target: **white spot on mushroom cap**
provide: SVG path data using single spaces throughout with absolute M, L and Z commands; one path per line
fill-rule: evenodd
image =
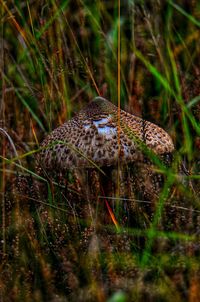
M 98 119 L 100 120 L 94 120 L 93 123 L 97 128 L 99 125 L 107 125 L 105 124 L 109 123 L 110 116 L 107 116 L 109 117 Z
M 104 127 L 98 128 L 98 132 L 100 135 L 104 135 L 106 139 L 112 139 L 114 135 L 118 134 L 117 133 L 117 129 L 115 127 L 105 126 Z
M 89 124 L 83 124 L 84 129 L 87 130 L 92 126 Z

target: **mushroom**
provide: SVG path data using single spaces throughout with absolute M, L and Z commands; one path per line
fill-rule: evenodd
M 128 113 L 120 109 L 120 128 L 118 121 L 118 108 L 113 104 L 107 100 L 101 97 L 97 97 L 92 101 L 88 105 L 71 119 L 50 133 L 44 140 L 41 145 L 41 151 L 38 155 L 38 161 L 40 169 L 43 169 L 47 174 L 58 171 L 62 173 L 69 169 L 99 167 L 109 166 L 117 164 L 118 160 L 122 163 L 127 163 L 135 162 L 142 159 L 141 144 L 152 150 L 158 156 L 170 153 L 174 150 L 174 146 L 171 137 L 161 128 L 154 124 L 134 115 Z

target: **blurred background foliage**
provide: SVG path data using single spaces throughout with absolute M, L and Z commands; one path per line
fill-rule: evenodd
M 199 0 L 151 0 L 91 1 L 87 0 L 11 1 L 0 1 L 1 27 L 0 45 L 1 95 L 0 111 L 1 141 L 1 176 L 0 180 L 2 201 L 1 212 L 1 251 L 2 261 L 0 267 L 0 300 L 5 301 L 145 301 L 199 301 L 200 284 L 199 251 L 199 212 L 200 118 L 200 5 Z M 187 209 L 179 214 L 178 221 L 169 227 L 170 232 L 166 233 L 162 222 L 160 233 L 156 235 L 154 248 L 144 249 L 143 238 L 154 236 L 142 230 L 125 230 L 118 233 L 112 224 L 110 232 L 106 227 L 98 237 L 92 228 L 79 229 L 79 224 L 69 218 L 68 206 L 63 196 L 62 210 L 57 208 L 59 198 L 54 196 L 52 191 L 40 210 L 38 196 L 32 195 L 33 200 L 9 194 L 13 177 L 20 172 L 27 174 L 35 171 L 32 153 L 38 148 L 38 143 L 53 129 L 71 117 L 98 94 L 117 104 L 118 86 L 117 75 L 118 24 L 119 20 L 118 7 L 120 3 L 120 21 L 121 107 L 127 111 L 142 117 L 159 125 L 169 133 L 173 139 L 176 149 L 174 165 L 178 166 L 181 161 L 189 172 L 189 180 L 179 196 L 179 204 Z M 140 211 L 138 220 L 143 221 L 145 215 Z M 175 204 L 171 215 L 180 210 Z M 167 222 L 169 218 L 166 212 L 163 221 Z M 54 199 L 54 207 L 47 205 Z M 85 243 L 87 248 L 79 254 Z M 67 200 L 69 204 L 77 201 Z M 77 229 L 72 236 L 71 230 Z M 172 231 L 179 231 L 178 235 Z M 149 257 L 150 261 L 143 261 Z

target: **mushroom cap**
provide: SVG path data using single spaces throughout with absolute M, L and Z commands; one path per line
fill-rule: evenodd
M 112 103 L 101 97 L 97 97 L 82 110 L 71 119 L 50 133 L 44 140 L 41 145 L 41 151 L 38 155 L 38 160 L 40 167 L 46 171 L 50 171 L 54 170 L 63 171 L 70 169 L 84 167 L 93 167 L 96 165 L 100 167 L 113 165 L 117 163 L 119 158 L 121 162 L 133 162 L 143 158 L 141 148 L 141 144 L 146 146 L 159 155 L 170 153 L 174 150 L 174 146 L 171 137 L 161 128 L 156 125 L 124 111 L 120 109 L 120 128 L 118 121 L 118 108 Z

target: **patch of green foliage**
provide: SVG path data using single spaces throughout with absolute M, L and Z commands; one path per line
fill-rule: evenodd
M 0 63 L 1 103 L 0 107 L 1 147 L 1 232 L 0 300 L 5 301 L 142 301 L 198 301 L 200 289 L 199 227 L 200 215 L 200 155 L 200 64 L 199 1 L 146 0 L 142 1 L 84 1 L 80 0 L 20 1 L 5 1 L 1 0 L 1 50 Z M 98 94 L 117 104 L 119 90 L 121 107 L 159 125 L 171 135 L 176 149 L 170 167 L 148 150 L 144 152 L 164 179 L 163 186 L 157 199 L 145 200 L 139 192 L 132 194 L 133 186 L 119 194 L 119 173 L 109 188 L 109 173 L 96 166 L 97 181 L 91 171 L 75 176 L 69 173 L 62 182 L 38 174 L 35 168 L 35 155 L 39 150 L 38 144 L 51 130 L 71 117 Z M 106 192 L 100 190 L 103 182 Z M 119 65 L 121 79 L 119 88 Z

